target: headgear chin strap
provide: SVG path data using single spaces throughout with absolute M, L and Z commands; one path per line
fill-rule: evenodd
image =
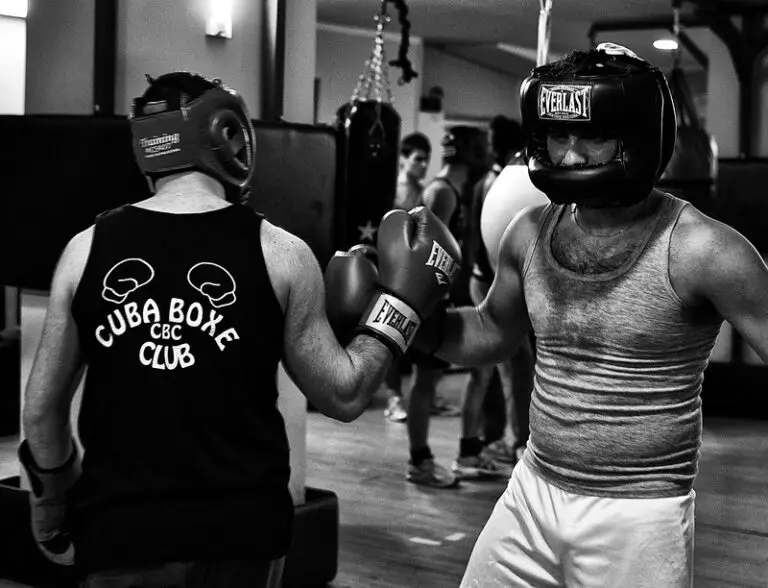
M 133 150 L 139 167 L 152 183 L 160 177 L 178 172 L 198 170 L 222 182 L 228 201 L 242 203 L 248 199 L 255 161 L 255 133 L 244 102 L 235 91 L 215 80 L 209 81 L 211 88 L 195 99 L 180 104 L 180 108 L 150 114 L 153 104 L 146 94 L 134 100 L 130 121 L 133 138 Z M 176 72 L 167 76 L 190 76 L 203 79 L 185 72 Z M 154 84 L 161 83 L 166 76 L 149 81 Z
M 623 47 L 608 42 L 587 53 L 574 54 L 563 60 L 535 68 L 521 86 L 521 109 L 529 175 L 533 184 L 556 204 L 575 203 L 597 208 L 626 206 L 639 202 L 648 196 L 670 160 L 675 145 L 677 121 L 670 89 L 662 72 Z M 616 138 L 620 144 L 614 159 L 602 165 L 569 167 L 552 165 L 547 148 L 547 133 L 552 124 L 564 124 L 607 138 Z

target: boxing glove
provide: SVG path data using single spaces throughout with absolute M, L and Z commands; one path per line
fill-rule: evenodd
M 38 547 L 46 558 L 59 565 L 74 565 L 74 548 L 66 525 L 67 503 L 67 494 L 79 478 L 81 473 L 81 463 L 77 448 L 73 441 L 71 457 L 62 465 L 53 469 L 42 469 L 35 463 L 26 439 L 20 445 L 18 453 L 20 462 L 26 473 L 30 484 L 30 509 L 32 533 Z
M 324 278 L 326 289 L 326 311 L 329 322 L 340 344 L 346 346 L 352 338 L 359 320 L 376 291 L 378 275 L 377 268 L 373 261 L 376 257 L 376 251 L 372 246 L 358 245 L 345 252 L 337 251 L 326 267 Z
M 395 355 L 403 354 L 412 342 L 422 322 L 449 291 L 460 272 L 461 252 L 459 245 L 446 226 L 426 207 L 417 207 L 408 212 L 401 210 L 392 210 L 383 217 L 379 227 L 377 244 L 379 265 L 379 275 L 378 288 L 359 324 L 357 331 L 375 337 L 390 347 Z

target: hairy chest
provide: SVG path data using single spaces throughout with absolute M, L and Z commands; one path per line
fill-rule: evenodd
M 572 271 L 583 274 L 598 274 L 617 270 L 626 264 L 644 243 L 644 229 L 640 227 L 611 237 L 599 238 L 585 234 L 576 227 L 566 225 L 557 227 L 554 232 L 551 245 L 552 253 L 558 263 Z

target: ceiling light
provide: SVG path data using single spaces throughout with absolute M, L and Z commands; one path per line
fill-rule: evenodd
M 675 40 L 669 39 L 658 39 L 653 42 L 653 45 L 656 49 L 664 51 L 673 51 L 678 49 L 678 44 Z
M 210 12 L 209 17 L 206 23 L 206 35 L 214 37 L 218 37 L 232 39 L 232 0 L 211 0 Z
M 0 15 L 13 17 L 26 18 L 28 10 L 28 0 L 0 0 Z

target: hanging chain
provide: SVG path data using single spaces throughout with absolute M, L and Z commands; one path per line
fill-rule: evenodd
M 390 21 L 386 8 L 387 0 L 382 0 L 380 13 L 374 17 L 377 22 L 377 28 L 374 48 L 365 66 L 365 72 L 359 76 L 357 85 L 351 99 L 352 103 L 360 101 L 375 101 L 385 103 L 392 103 L 392 94 L 389 82 L 389 74 L 384 45 L 384 28 Z
M 411 24 L 408 18 L 409 10 L 405 0 L 387 0 L 394 4 L 398 13 L 398 18 L 401 28 L 401 41 L 398 50 L 398 58 L 389 62 L 389 65 L 401 69 L 401 75 L 397 82 L 400 86 L 408 83 L 413 79 L 418 77 L 418 73 L 414 70 L 410 61 L 407 56 L 410 44 L 410 34 Z

